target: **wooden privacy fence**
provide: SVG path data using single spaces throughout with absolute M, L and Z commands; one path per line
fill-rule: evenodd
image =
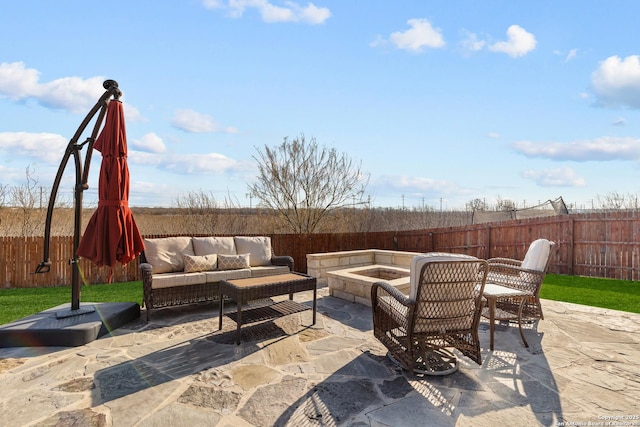
M 555 241 L 549 268 L 549 273 L 634 280 L 640 279 L 640 213 L 636 211 L 582 214 L 488 223 L 465 226 L 411 231 L 298 235 L 286 234 L 270 234 L 274 251 L 278 255 L 289 255 L 294 258 L 297 271 L 306 272 L 306 254 L 363 249 L 381 249 L 423 252 L 439 251 L 469 254 L 480 258 L 503 257 L 522 259 L 531 241 L 541 237 Z M 51 272 L 44 274 L 32 274 L 42 257 L 42 237 L 0 237 L 0 286 L 7 288 L 37 287 L 69 285 L 71 281 L 72 237 L 52 237 L 50 245 Z M 96 267 L 91 261 L 81 260 L 79 265 L 85 284 L 105 283 L 110 269 Z M 140 281 L 137 259 L 126 266 L 118 264 L 114 267 L 114 281 Z

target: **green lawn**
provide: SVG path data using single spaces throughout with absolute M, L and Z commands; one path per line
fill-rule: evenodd
M 546 274 L 540 294 L 540 298 L 574 303 L 636 313 L 640 313 L 640 282 L 634 281 L 560 275 Z
M 0 289 L 0 324 L 4 324 L 59 305 L 71 302 L 71 286 L 64 287 L 17 289 Z M 135 302 L 142 304 L 143 296 L 142 281 L 135 282 L 123 282 L 110 284 L 92 285 L 86 285 L 81 287 L 81 302 Z
M 541 298 L 580 304 L 636 313 L 640 313 L 640 282 L 631 281 L 547 274 L 540 294 Z M 71 287 L 65 287 L 25 289 L 0 289 L 0 324 L 4 324 L 71 301 Z M 138 282 L 124 282 L 105 285 L 93 285 L 83 286 L 81 292 L 81 302 L 137 302 L 141 305 L 143 296 L 142 283 Z

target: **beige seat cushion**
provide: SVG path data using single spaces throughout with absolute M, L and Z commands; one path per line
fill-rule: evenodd
M 253 237 L 247 236 L 234 236 L 236 251 L 239 254 L 250 253 L 250 267 L 270 265 L 272 256 L 271 240 L 270 237 L 264 236 L 257 236 Z
M 431 262 L 444 261 L 474 260 L 478 258 L 471 256 L 462 254 L 458 254 L 437 252 L 425 253 L 427 254 L 418 255 L 412 258 L 410 269 L 410 293 L 409 295 L 410 301 L 415 302 L 417 299 L 417 291 L 420 278 L 420 274 L 424 265 Z
M 153 276 L 152 287 L 154 289 L 158 289 L 200 284 L 206 283 L 206 272 L 190 273 L 178 272 L 176 273 L 167 273 L 155 275 Z
M 537 239 L 531 243 L 521 264 L 521 268 L 531 270 L 540 271 L 544 271 L 547 265 L 547 262 L 550 255 L 551 249 L 554 243 L 546 239 Z
M 233 255 L 237 254 L 233 237 L 193 237 L 193 246 L 195 254 L 196 255 L 200 256 L 212 254 L 218 254 Z
M 223 280 L 242 279 L 251 277 L 251 271 L 248 267 L 244 269 L 233 270 L 217 271 L 210 271 L 206 272 L 206 279 L 207 283 L 214 283 Z
M 182 272 L 184 269 L 184 255 L 195 255 L 192 244 L 191 237 L 181 236 L 177 237 L 173 237 L 149 239 L 144 239 L 145 251 L 145 257 L 148 263 L 152 265 L 154 274 L 173 272 Z

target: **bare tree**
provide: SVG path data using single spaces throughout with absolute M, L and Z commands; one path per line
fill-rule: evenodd
M 507 199 L 502 199 L 502 198 L 498 196 L 496 200 L 496 210 L 503 211 L 515 211 L 516 209 L 516 204 L 513 200 Z
M 249 193 L 261 201 L 264 207 L 277 211 L 283 224 L 295 234 L 314 233 L 325 217 L 337 209 L 354 205 L 361 202 L 368 182 L 369 175 L 362 172 L 360 164 L 356 164 L 345 153 L 339 154 L 335 148 L 319 147 L 314 137 L 309 141 L 302 135 L 290 141 L 285 137 L 282 144 L 274 148 L 265 146 L 263 151 L 257 148 L 258 156 L 253 158 L 258 162 L 258 181 L 248 185 Z
M 488 210 L 488 206 L 486 200 L 478 198 L 476 198 L 466 203 L 466 209 L 469 211 L 484 211 Z
M 179 220 L 182 228 L 181 233 L 198 233 L 211 234 L 216 233 L 216 227 L 218 224 L 220 214 L 220 210 L 214 196 L 210 193 L 200 190 L 195 192 L 191 192 L 177 198 L 176 203 L 176 207 L 182 211 L 182 215 L 180 215 Z
M 597 195 L 596 197 L 597 203 L 596 208 L 602 210 L 609 210 L 638 209 L 638 195 L 629 193 L 630 194 L 625 195 L 616 191 L 612 191 L 603 195 Z
M 21 236 L 31 236 L 35 234 L 40 224 L 38 212 L 35 208 L 39 200 L 39 194 L 37 190 L 38 179 L 34 177 L 34 170 L 28 165 L 25 172 L 26 178 L 26 182 L 21 185 L 11 187 L 9 194 L 11 200 L 11 204 L 20 210 L 21 214 Z
M 0 207 L 3 207 L 5 204 L 5 200 L 7 195 L 9 191 L 9 189 L 8 185 L 4 184 L 0 184 Z

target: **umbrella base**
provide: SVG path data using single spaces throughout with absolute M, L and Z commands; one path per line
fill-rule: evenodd
M 0 326 L 0 347 L 74 347 L 83 345 L 111 332 L 123 325 L 140 317 L 140 307 L 138 303 L 123 302 L 125 303 L 81 303 L 80 310 L 93 307 L 93 311 L 80 315 L 73 315 L 60 318 L 56 317 L 58 312 L 75 312 L 70 309 L 71 304 L 64 304 L 16 321 Z
M 91 313 L 95 312 L 95 306 L 91 305 L 81 305 L 78 309 L 74 310 L 70 308 L 62 310 L 56 312 L 56 318 L 59 319 Z

